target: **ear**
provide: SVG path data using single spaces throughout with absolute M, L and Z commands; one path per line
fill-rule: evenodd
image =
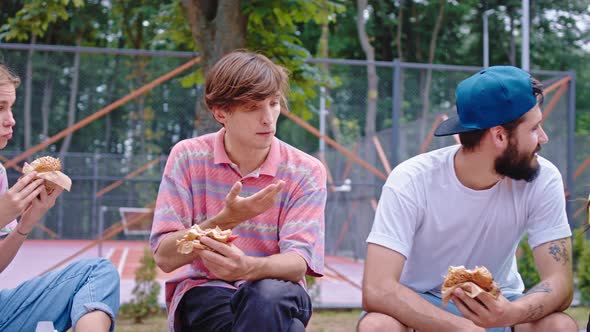
M 213 115 L 216 121 L 217 121 L 221 124 L 224 125 L 227 119 L 228 114 L 225 110 L 218 107 L 214 107 L 212 110 Z
M 504 127 L 500 126 L 496 126 L 489 129 L 489 133 L 491 140 L 492 144 L 497 148 L 504 150 L 508 144 L 508 134 Z

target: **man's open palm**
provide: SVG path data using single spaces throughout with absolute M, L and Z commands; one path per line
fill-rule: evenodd
M 266 211 L 275 205 L 275 204 L 285 184 L 282 180 L 278 182 L 267 186 L 263 189 L 251 196 L 247 197 L 240 197 L 239 194 L 242 189 L 242 185 L 239 181 L 234 184 L 227 195 L 225 201 L 225 206 L 221 213 L 224 217 L 222 222 L 223 228 L 232 228 L 244 221 L 252 218 Z

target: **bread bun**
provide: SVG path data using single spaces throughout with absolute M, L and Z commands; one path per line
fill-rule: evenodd
M 61 163 L 59 159 L 48 156 L 44 156 L 39 158 L 35 160 L 30 164 L 34 171 L 38 173 L 56 171 L 61 171 L 62 167 Z M 44 183 L 47 193 L 51 193 L 56 186 L 54 183 L 46 180 Z
M 219 227 L 207 229 L 202 229 L 197 225 L 193 225 L 183 237 L 176 242 L 177 249 L 178 253 L 187 254 L 191 253 L 194 249 L 209 250 L 213 251 L 211 248 L 201 243 L 200 238 L 204 236 L 209 237 L 221 243 L 230 243 L 239 236 L 232 234 L 232 229 L 221 230 Z
M 472 270 L 467 269 L 463 266 L 451 266 L 449 268 L 449 272 L 445 278 L 443 285 L 443 287 L 449 287 L 466 282 L 473 282 L 485 290 L 488 291 L 492 288 L 493 278 L 490 272 L 484 267 L 477 267 Z
M 443 284 L 443 288 L 449 288 L 467 282 L 473 282 L 485 291 L 490 293 L 495 296 L 499 293 L 499 289 L 492 276 L 491 272 L 485 267 L 477 267 L 471 270 L 467 269 L 463 266 L 451 266 L 448 273 L 445 277 Z

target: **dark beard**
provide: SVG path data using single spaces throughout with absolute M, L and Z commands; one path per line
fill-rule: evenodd
M 519 155 L 516 146 L 518 145 L 511 141 L 505 152 L 495 160 L 495 171 L 500 175 L 506 176 L 515 180 L 524 180 L 527 182 L 531 182 L 539 175 L 540 169 L 540 165 L 538 162 L 533 165 L 532 161 L 534 157 L 530 155 Z M 538 146 L 534 153 L 540 151 L 540 146 Z

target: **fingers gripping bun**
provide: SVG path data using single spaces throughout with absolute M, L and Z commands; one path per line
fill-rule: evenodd
M 497 284 L 494 280 L 490 271 L 484 267 L 477 267 L 472 270 L 467 269 L 463 266 L 451 266 L 448 273 L 445 277 L 442 287 L 443 307 L 447 304 L 450 299 L 452 293 L 455 288 L 460 288 L 464 290 L 467 295 L 473 298 L 478 296 L 480 293 L 485 292 L 497 298 L 501 292 Z
M 46 157 L 41 157 L 35 160 L 30 164 L 34 171 L 39 172 L 37 173 L 56 171 L 61 171 L 62 167 L 60 160 L 49 156 L 44 156 Z M 51 193 L 56 186 L 56 184 L 47 180 L 44 182 L 47 193 Z
M 487 268 L 483 267 L 477 267 L 472 270 L 467 269 L 462 266 L 455 267 L 451 266 L 443 284 L 444 287 L 449 287 L 466 282 L 473 282 L 479 286 L 484 290 L 489 291 L 492 289 L 494 281 L 492 275 Z
M 183 254 L 187 254 L 191 253 L 194 249 L 198 249 L 213 250 L 199 241 L 201 237 L 206 236 L 211 238 L 219 242 L 224 243 L 230 243 L 237 238 L 237 235 L 233 235 L 231 229 L 224 230 L 222 231 L 219 227 L 208 229 L 202 229 L 197 225 L 193 225 L 188 231 L 181 239 L 176 241 L 177 251 Z

